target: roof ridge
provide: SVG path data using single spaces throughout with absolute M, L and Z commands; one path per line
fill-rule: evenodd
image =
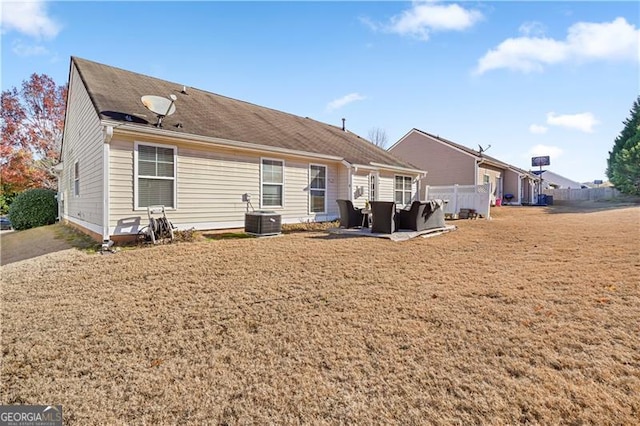
M 365 164 L 372 162 L 408 168 L 416 168 L 411 163 L 398 158 L 388 151 L 377 146 L 356 133 L 344 130 L 338 125 L 280 110 L 195 87 L 75 56 L 71 56 L 71 60 L 78 72 L 96 109 L 99 117 L 112 117 L 111 113 L 124 121 L 138 105 L 139 97 L 149 91 L 169 91 L 179 95 L 183 88 L 190 88 L 184 96 L 192 95 L 191 101 L 185 100 L 184 106 L 172 118 L 179 121 L 179 130 L 170 129 L 179 133 L 189 132 L 198 135 L 218 137 L 233 140 L 256 143 L 268 147 L 279 147 L 313 153 L 324 153 L 339 156 L 350 162 Z M 152 125 L 145 121 L 142 125 Z
M 93 63 L 104 67 L 111 68 L 124 72 L 137 75 L 143 78 L 149 78 L 161 81 L 165 83 L 174 84 L 178 86 L 178 87 L 183 86 L 189 89 L 216 96 L 236 102 L 240 102 L 257 108 L 270 110 L 280 114 L 286 114 L 296 118 L 312 120 L 320 124 L 334 127 L 339 130 L 343 130 L 339 126 L 319 121 L 307 116 L 303 116 L 262 105 L 259 105 L 253 102 L 235 98 L 208 90 L 203 89 L 193 86 L 189 86 L 158 77 L 151 76 L 119 67 L 106 64 L 74 56 L 71 56 L 72 60 L 79 60 Z M 363 138 L 357 134 L 351 131 L 350 133 L 360 138 Z

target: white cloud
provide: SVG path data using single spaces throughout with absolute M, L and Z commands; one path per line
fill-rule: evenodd
M 351 93 L 347 95 L 329 102 L 326 108 L 328 112 L 334 111 L 341 108 L 350 103 L 366 99 L 366 97 L 361 95 L 357 93 Z
M 386 32 L 395 33 L 404 36 L 410 36 L 424 41 L 428 40 L 431 32 L 436 31 L 461 31 L 471 27 L 483 18 L 482 13 L 476 10 L 466 9 L 456 4 L 449 4 L 443 5 L 439 4 L 435 1 L 415 1 L 410 9 L 404 11 L 398 15 L 392 17 L 389 23 L 385 24 L 376 23 L 367 18 L 361 18 L 361 22 L 368 26 L 375 31 L 381 30 Z
M 555 146 L 551 146 L 540 144 L 538 144 L 529 149 L 530 150 L 526 153 L 526 157 L 549 156 L 553 159 L 557 159 L 559 157 L 563 154 L 563 150 L 559 147 Z
M 537 36 L 541 37 L 544 36 L 545 28 L 543 24 L 539 22 L 535 21 L 527 22 L 522 24 L 519 28 L 519 32 L 524 36 Z
M 61 26 L 47 14 L 46 2 L 33 0 L 31 1 L 12 1 L 8 2 L 2 1 L 0 6 L 2 9 L 0 14 L 2 30 L 2 33 L 13 30 L 26 35 L 37 38 L 53 38 L 59 33 Z
M 529 129 L 530 133 L 535 134 L 543 134 L 547 133 L 548 129 L 547 127 L 541 125 L 535 124 L 531 124 L 529 127 Z
M 495 69 L 504 68 L 526 72 L 537 71 L 542 71 L 545 66 L 570 61 L 611 60 L 629 60 L 636 61 L 640 60 L 640 29 L 629 23 L 623 18 L 617 18 L 611 22 L 597 23 L 576 23 L 569 28 L 566 40 L 557 40 L 539 35 L 534 37 L 527 35 L 520 37 L 506 39 L 495 48 L 487 52 L 478 62 L 475 72 L 479 74 Z M 521 32 L 526 33 L 532 30 L 526 26 L 521 27 Z
M 41 45 L 34 45 L 26 44 L 20 40 L 14 40 L 12 44 L 12 50 L 16 55 L 26 57 L 31 56 L 48 55 L 49 53 L 48 49 Z
M 636 61 L 640 59 L 640 29 L 636 29 L 634 25 L 629 24 L 624 18 L 618 18 L 609 23 L 578 23 L 569 28 L 567 42 L 577 57 L 587 59 L 632 59 Z
M 585 133 L 593 133 L 593 127 L 600 123 L 591 112 L 575 114 L 570 114 L 558 115 L 552 111 L 547 114 L 547 124 L 551 125 L 564 127 L 581 131 Z

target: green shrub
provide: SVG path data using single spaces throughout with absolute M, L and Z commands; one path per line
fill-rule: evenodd
M 55 191 L 44 189 L 32 189 L 23 192 L 17 195 L 10 206 L 8 215 L 12 225 L 15 230 L 22 230 L 55 223 L 58 208 Z

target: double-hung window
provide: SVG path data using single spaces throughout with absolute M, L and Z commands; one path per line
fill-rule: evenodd
M 261 207 L 283 207 L 284 171 L 284 163 L 282 160 L 262 159 L 261 166 L 261 184 L 262 188 L 261 193 Z
M 326 213 L 326 191 L 327 187 L 326 178 L 327 170 L 326 166 L 318 165 L 310 165 L 310 180 L 309 185 L 310 191 L 310 213 Z
M 410 203 L 412 198 L 412 178 L 409 176 L 395 176 L 395 201 L 397 204 L 406 205 Z
M 161 205 L 171 208 L 176 208 L 175 186 L 176 188 L 176 148 L 160 145 L 156 145 L 136 144 L 136 157 L 135 161 L 136 183 L 136 207 L 141 208 L 154 205 Z

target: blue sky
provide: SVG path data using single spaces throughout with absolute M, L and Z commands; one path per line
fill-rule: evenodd
M 607 156 L 640 90 L 640 6 L 635 2 L 364 2 L 150 2 L 2 2 L 1 90 L 17 87 L 34 72 L 49 74 L 59 85 L 67 81 L 70 55 L 77 56 L 341 126 L 343 116 L 348 129 L 366 138 L 373 127 L 385 130 L 389 146 L 415 127 L 473 148 L 492 146 L 486 154 L 529 170 L 532 156 L 550 155 L 552 171 L 578 181 L 604 180 Z

